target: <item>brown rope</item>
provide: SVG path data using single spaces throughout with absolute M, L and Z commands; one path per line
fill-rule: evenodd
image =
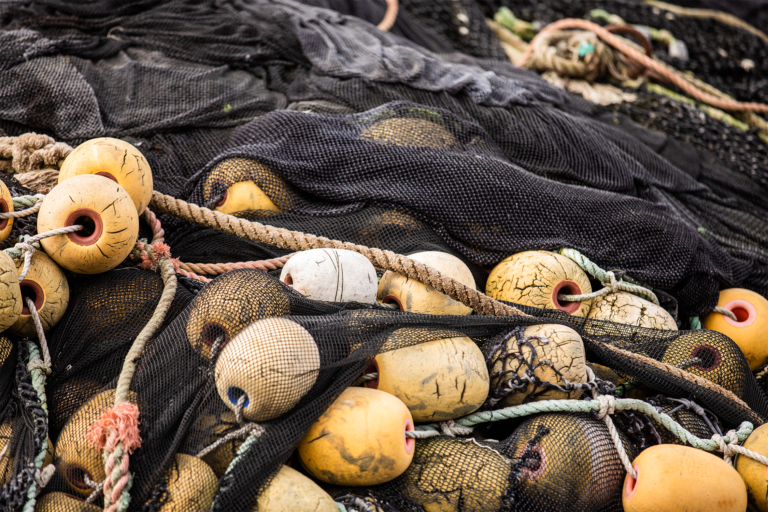
M 644 66 L 649 70 L 665 78 L 696 100 L 722 110 L 739 111 L 749 111 L 759 113 L 768 113 L 768 105 L 754 102 L 741 102 L 719 98 L 714 95 L 703 91 L 684 78 L 679 72 L 659 61 L 648 57 L 631 46 L 621 38 L 612 34 L 601 26 L 586 20 L 574 19 L 563 19 L 548 25 L 537 34 L 531 42 L 528 49 L 522 57 L 520 66 L 524 67 L 532 59 L 537 39 L 547 37 L 546 34 L 552 31 L 571 29 L 587 30 L 593 32 L 605 42 L 623 53 L 628 57 Z
M 318 248 L 330 248 L 350 250 L 361 254 L 370 260 L 374 266 L 399 273 L 428 285 L 482 314 L 490 316 L 529 316 L 518 309 L 504 304 L 437 271 L 421 263 L 396 253 L 312 235 L 269 226 L 239 218 L 192 204 L 154 191 L 151 206 L 157 211 L 173 215 L 194 223 L 256 242 L 263 243 L 294 251 L 300 251 Z
M 8 173 L 18 174 L 46 168 L 58 168 L 73 149 L 65 143 L 56 143 L 50 136 L 33 133 L 28 133 L 15 137 L 0 137 L 0 171 Z
M 196 274 L 219 275 L 233 270 L 242 269 L 255 269 L 265 271 L 278 269 L 284 267 L 285 263 L 296 253 L 277 258 L 254 261 L 223 263 L 191 263 L 179 262 L 179 268 Z
M 383 31 L 389 31 L 395 23 L 397 16 L 399 7 L 398 4 L 398 0 L 386 0 L 387 8 L 384 16 L 380 23 L 377 26 L 377 28 Z

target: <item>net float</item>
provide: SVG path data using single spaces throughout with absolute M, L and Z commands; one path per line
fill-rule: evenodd
M 735 468 L 745 483 L 750 505 L 761 512 L 768 512 L 768 466 L 745 456 L 737 456 Z M 752 451 L 764 456 L 768 456 L 768 424 L 763 424 L 755 429 L 749 436 L 743 444 L 744 448 Z
M 14 211 L 14 207 L 11 194 L 6 184 L 0 180 L 0 213 L 8 213 Z M 0 242 L 5 241 L 11 234 L 14 218 L 9 218 L 7 219 L 0 219 Z
M 588 317 L 595 319 L 647 328 L 676 331 L 678 330 L 676 320 L 664 309 L 651 302 L 630 293 L 621 292 L 610 293 L 594 299 Z
M 0 336 L 0 369 L 8 359 L 13 349 L 13 343 L 8 337 L 4 336 Z M 16 362 L 14 361 L 8 361 L 11 362 Z
M 299 472 L 288 466 L 283 465 L 266 488 L 259 495 L 256 507 L 252 508 L 252 512 L 286 512 L 301 511 L 324 512 L 338 512 L 339 509 L 332 497 L 313 481 Z
M 59 184 L 75 176 L 84 175 L 97 175 L 107 178 L 121 186 L 130 197 L 138 214 L 141 215 L 151 200 L 153 189 L 153 180 L 151 168 L 143 154 L 133 145 L 122 140 L 108 137 L 90 139 L 76 147 L 66 158 L 60 170 L 58 180 Z
M 0 457 L 0 482 L 4 485 L 13 477 L 13 451 L 10 445 L 13 438 L 13 420 L 7 419 L 0 424 L 0 453 L 3 453 Z
M 209 510 L 219 487 L 218 479 L 210 467 L 198 458 L 188 455 L 177 453 L 174 458 L 174 462 L 170 468 L 166 470 L 164 483 L 167 490 L 167 501 L 159 508 L 157 512 L 203 512 Z
M 344 390 L 341 394 L 310 428 L 298 446 L 299 457 L 305 469 L 318 480 L 329 484 L 347 486 L 364 486 L 381 484 L 390 481 L 404 472 L 411 462 L 414 451 L 414 439 L 406 437 L 406 432 L 414 429 L 412 417 L 407 407 L 398 398 L 382 391 L 359 387 L 352 387 Z
M 672 340 L 663 355 L 661 361 L 708 380 L 734 393 L 737 397 L 742 398 L 747 385 L 748 368 L 741 352 L 734 342 L 722 335 L 711 331 L 701 330 L 687 332 Z
M 366 257 L 353 251 L 337 249 L 312 249 L 300 252 L 287 261 L 281 272 L 280 281 L 290 286 L 297 292 L 310 299 L 331 302 L 355 302 L 371 304 L 375 303 L 377 293 L 378 281 L 374 266 Z
M 524 461 L 515 495 L 518 507 L 523 510 L 539 509 L 566 510 L 576 512 L 592 512 L 596 510 L 616 510 L 619 506 L 625 471 L 608 429 L 603 421 L 585 414 L 547 413 L 526 419 L 504 442 L 515 459 Z M 619 438 L 630 459 L 636 454 L 636 450 L 630 441 L 619 430 Z
M 389 145 L 448 150 L 453 149 L 458 149 L 459 145 L 452 133 L 439 124 L 425 119 L 413 118 L 399 118 L 395 117 L 378 121 L 361 131 L 360 138 L 372 140 Z
M 586 317 L 592 304 L 592 299 L 579 302 L 567 302 L 559 298 L 559 295 L 579 295 L 592 293 L 592 289 L 589 279 L 583 270 L 572 260 L 562 255 L 546 251 L 527 251 L 512 255 L 496 265 L 489 275 L 486 285 L 486 294 L 495 299 L 543 309 L 552 309 L 580 317 Z
M 22 313 L 23 306 L 23 302 L 15 261 L 6 253 L 0 250 L 0 333 L 16 323 Z
M 566 391 L 544 386 L 537 386 L 529 382 L 523 387 L 509 385 L 510 381 L 515 381 L 524 376 L 537 379 L 543 383 L 549 383 L 565 386 L 565 378 L 570 383 L 584 383 L 588 381 L 586 366 L 585 350 L 582 338 L 574 329 L 558 324 L 544 324 L 525 327 L 521 337 L 513 333 L 507 341 L 505 352 L 500 348 L 495 351 L 491 359 L 491 394 L 502 392 L 501 404 L 507 407 L 538 400 L 577 399 L 584 392 L 580 389 Z M 525 380 L 514 384 L 525 384 Z M 506 394 L 506 387 L 512 393 Z
M 55 459 L 57 466 L 57 473 L 68 487 L 75 495 L 86 498 L 90 495 L 93 489 L 87 482 L 86 478 L 93 482 L 103 482 L 106 478 L 104 467 L 104 461 L 101 453 L 86 436 L 91 425 L 102 416 L 103 412 L 114 405 L 115 390 L 111 389 L 98 393 L 75 412 L 62 430 L 55 444 Z M 130 392 L 130 401 L 136 404 L 136 393 Z
M 286 291 L 276 280 L 261 270 L 243 269 L 228 272 L 219 277 L 202 289 L 192 302 L 186 328 L 187 338 L 193 349 L 205 359 L 209 359 L 214 345 L 218 343 L 218 350 L 223 349 L 230 340 L 248 325 L 260 319 L 269 317 L 286 316 L 291 313 L 289 300 Z
M 60 431 L 75 412 L 86 402 L 100 391 L 103 386 L 99 381 L 82 375 L 74 375 L 58 385 L 52 386 L 47 390 L 49 414 L 49 428 L 53 436 Z
M 103 512 L 102 508 L 92 503 L 88 503 L 83 499 L 61 492 L 54 492 L 43 495 L 38 499 L 33 510 L 36 512 Z
M 139 226 L 137 211 L 130 196 L 121 186 L 105 177 L 92 174 L 85 174 L 72 177 L 56 185 L 45 198 L 38 214 L 37 224 L 38 234 L 69 226 L 82 225 L 84 229 L 72 233 L 55 235 L 44 239 L 40 242 L 46 253 L 65 269 L 80 274 L 93 274 L 105 272 L 117 266 L 127 258 L 133 249 L 137 239 Z
M 491 445 L 459 439 L 433 437 L 417 441 L 412 463 L 406 471 L 393 483 L 405 497 L 419 505 L 427 512 L 494 512 L 498 510 L 505 510 L 513 503 L 510 489 L 511 467 L 512 461 Z
M 210 414 L 202 416 L 193 426 L 187 438 L 197 438 L 200 448 L 208 446 L 230 433 L 236 431 L 239 427 L 233 412 L 228 409 L 219 415 Z M 214 472 L 219 479 L 223 476 L 243 441 L 242 439 L 232 439 L 205 455 L 201 458 Z
M 384 303 L 396 304 L 400 310 L 415 313 L 439 315 L 468 315 L 473 311 L 469 307 L 441 292 L 425 284 L 392 271 L 386 271 L 381 279 L 378 286 L 377 299 Z M 409 255 L 408 257 L 432 268 L 471 288 L 475 289 L 475 281 L 469 268 L 459 258 L 447 253 L 436 251 L 427 251 Z
M 27 275 L 19 284 L 22 298 L 29 298 L 33 301 L 43 328 L 44 332 L 48 332 L 60 321 L 66 311 L 69 301 L 69 284 L 63 272 L 53 260 L 41 251 L 36 251 L 31 258 L 31 263 Z M 17 336 L 37 337 L 35 325 L 26 302 L 23 302 L 20 317 L 5 331 L 9 334 Z M 22 258 L 15 261 L 17 274 L 22 271 L 24 260 Z
M 768 300 L 759 294 L 745 289 L 733 288 L 720 291 L 717 306 L 732 312 L 736 316 L 736 320 L 717 312 L 713 312 L 702 318 L 702 328 L 720 332 L 732 339 L 739 347 L 746 357 L 752 372 L 756 371 L 768 361 Z
M 279 212 L 294 208 L 295 199 L 284 180 L 270 168 L 253 159 L 245 158 L 229 158 L 219 163 L 210 171 L 203 185 L 203 193 L 204 199 L 207 205 L 214 197 L 223 195 L 219 202 L 215 204 L 215 210 L 227 214 L 235 214 L 239 212 L 261 210 Z
M 704 512 L 742 512 L 747 510 L 747 490 L 744 482 L 736 469 L 716 455 L 692 447 L 670 444 L 661 444 L 645 449 L 633 460 L 632 466 L 638 475 L 636 479 L 626 474 L 622 496 L 622 502 L 625 512 L 685 512 L 693 510 Z
M 391 342 L 393 346 L 398 346 L 400 340 L 428 339 L 432 340 L 378 354 L 366 373 L 377 372 L 377 378 L 365 383 L 367 387 L 384 391 L 397 397 L 407 406 L 416 422 L 442 421 L 462 417 L 479 409 L 487 397 L 489 390 L 489 376 L 483 353 L 471 339 L 459 333 L 445 333 L 445 338 L 435 339 L 435 329 L 419 328 L 402 328 L 390 335 L 384 347 Z
M 286 318 L 266 318 L 253 323 L 241 331 L 223 349 L 215 367 L 215 382 L 220 397 L 230 409 L 235 410 L 240 400 L 244 396 L 243 415 L 247 420 L 261 422 L 279 417 L 294 407 L 314 385 L 320 369 L 320 354 L 312 335 L 302 326 Z

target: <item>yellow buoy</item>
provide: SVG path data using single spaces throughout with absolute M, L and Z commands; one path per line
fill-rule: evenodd
M 386 271 L 382 277 L 378 286 L 377 299 L 384 303 L 392 303 L 397 305 L 401 311 L 425 314 L 442 315 L 467 315 L 473 312 L 470 308 L 429 286 L 420 282 L 391 271 Z M 456 280 L 468 287 L 475 288 L 475 281 L 469 268 L 458 258 L 452 255 L 437 251 L 428 251 L 409 255 L 408 257 L 426 265 Z
M 15 323 L 21 315 L 23 307 L 23 302 L 16 269 L 16 265 L 13 259 L 4 252 L 0 251 L 0 333 Z
M 222 351 L 215 368 L 215 381 L 220 397 L 228 407 L 235 411 L 242 396 L 244 401 L 243 416 L 250 421 L 268 421 L 280 416 L 293 408 L 315 383 L 320 367 L 320 354 L 312 335 L 300 325 L 286 318 L 267 318 L 255 322 L 241 331 Z
M 142 214 L 151 199 L 153 188 L 153 178 L 149 164 L 141 152 L 135 147 L 129 143 L 115 138 L 104 137 L 89 140 L 78 146 L 67 156 L 60 170 L 58 184 L 77 175 L 98 175 L 107 178 L 120 185 L 130 196 L 138 214 Z
M 6 213 L 13 212 L 14 208 L 12 200 L 12 196 L 8 188 L 4 182 L 0 181 L 0 213 Z M 13 222 L 12 217 L 7 219 L 0 219 L 0 242 L 5 241 L 10 235 L 12 230 Z
M 557 324 L 544 324 L 526 327 L 523 333 L 524 339 L 518 339 L 514 334 L 509 338 L 506 345 L 505 356 L 500 348 L 492 355 L 491 382 L 492 389 L 503 389 L 509 387 L 508 383 L 526 376 L 561 386 L 565 384 L 564 378 L 571 383 L 587 383 L 585 351 L 581 336 L 571 328 Z M 582 390 L 563 391 L 553 388 L 528 383 L 523 387 L 518 389 L 511 385 L 513 391 L 500 402 L 505 406 L 512 406 L 531 401 L 558 399 L 575 399 L 581 396 Z
M 575 316 L 586 317 L 592 304 L 592 299 L 580 302 L 566 302 L 558 298 L 559 295 L 578 295 L 591 293 L 592 289 L 588 277 L 576 263 L 562 255 L 545 251 L 527 251 L 512 255 L 502 261 L 491 271 L 486 284 L 486 294 L 495 299 L 545 309 L 556 309 Z
M 736 317 L 736 321 L 720 313 L 713 312 L 702 318 L 702 328 L 720 332 L 732 339 L 739 347 L 746 357 L 752 372 L 756 371 L 768 361 L 768 300 L 762 296 L 750 290 L 734 288 L 720 291 L 717 306 L 732 312 Z
M 57 185 L 46 197 L 38 214 L 37 227 L 39 233 L 75 225 L 83 225 L 84 230 L 50 237 L 41 240 L 41 244 L 46 253 L 60 265 L 70 271 L 82 274 L 94 274 L 108 271 L 123 262 L 133 250 L 138 234 L 138 214 L 131 198 L 121 186 L 105 177 L 89 174 L 72 177 Z
M 75 375 L 62 383 L 47 390 L 49 413 L 49 427 L 52 432 L 58 433 L 78 408 L 99 392 L 103 386 L 99 381 L 82 375 Z
M 663 444 L 649 447 L 633 460 L 632 466 L 637 473 L 637 479 L 626 475 L 622 498 L 625 512 L 656 512 L 662 510 L 666 512 L 744 512 L 747 508 L 747 492 L 744 482 L 738 472 L 731 466 L 715 455 L 692 447 L 669 444 Z
M 217 205 L 215 210 L 228 214 L 234 214 L 238 212 L 250 210 L 259 210 L 280 211 L 267 195 L 252 181 L 248 181 L 236 183 L 228 188 L 223 198 Z
M 454 136 L 442 126 L 434 122 L 417 118 L 390 118 L 378 121 L 363 130 L 360 134 L 360 138 L 369 139 L 386 145 L 405 146 L 445 150 L 452 149 L 458 149 L 459 146 Z
M 311 475 L 324 482 L 336 485 L 364 486 L 375 485 L 390 481 L 403 473 L 413 459 L 414 439 L 406 437 L 405 432 L 413 429 L 413 420 L 407 407 L 397 398 L 387 393 L 373 389 L 352 387 L 345 390 L 310 428 L 298 446 L 298 452 L 302 463 Z
M 478 346 L 469 338 L 456 333 L 456 335 L 377 354 L 367 373 L 378 372 L 377 379 L 366 382 L 367 387 L 387 392 L 399 398 L 409 409 L 415 422 L 443 421 L 467 415 L 478 409 L 486 399 L 489 391 L 489 377 L 484 357 Z M 425 339 L 434 338 L 434 329 L 418 328 L 405 328 L 395 331 L 387 340 L 397 346 L 397 339 Z
M 649 301 L 627 292 L 615 292 L 594 299 L 587 318 L 591 318 L 640 327 L 676 331 L 677 325 L 673 317 L 665 310 Z
M 13 438 L 13 421 L 8 419 L 0 423 L 0 453 L 3 453 L 0 457 L 0 484 L 4 485 L 10 480 L 13 475 L 13 452 L 10 445 Z
M 0 336 L 0 368 L 4 365 L 11 353 L 14 345 L 12 341 L 8 337 L 4 336 Z
M 218 342 L 219 350 L 223 349 L 230 340 L 249 324 L 263 318 L 289 315 L 291 311 L 287 293 L 279 283 L 262 271 L 258 270 L 244 269 L 229 272 L 217 278 L 200 292 L 191 304 L 186 330 L 188 341 L 196 352 L 206 359 L 210 358 L 211 348 Z
M 666 363 L 708 380 L 734 393 L 737 397 L 742 398 L 746 387 L 747 368 L 743 361 L 740 351 L 730 340 L 719 334 L 704 330 L 697 330 L 682 334 L 670 342 L 661 360 Z
M 232 411 L 227 410 L 218 415 L 209 414 L 201 417 L 197 420 L 188 434 L 188 439 L 196 439 L 201 450 L 240 428 Z M 213 470 L 217 477 L 222 477 L 236 454 L 243 440 L 236 438 L 222 444 L 217 448 L 203 456 L 202 460 Z
M 768 512 L 768 467 L 763 464 L 745 456 L 740 455 L 737 459 L 735 468 L 745 483 L 748 495 L 749 503 L 754 507 L 761 512 Z M 754 430 L 743 444 L 743 447 L 764 456 L 768 456 L 768 424 L 764 424 Z
M 338 512 L 338 508 L 332 497 L 329 495 L 313 481 L 297 471 L 287 466 L 281 466 L 280 470 L 263 492 L 259 495 L 256 507 L 252 508 L 252 512 L 299 512 L 303 511 L 322 512 Z
M 43 252 L 37 250 L 32 257 L 30 266 L 27 275 L 19 284 L 22 297 L 31 299 L 38 313 L 44 332 L 48 331 L 60 321 L 66 311 L 69 301 L 69 287 L 67 279 L 61 269 Z M 36 328 L 28 307 L 24 301 L 21 314 L 14 324 L 7 329 L 7 333 L 18 336 L 36 336 Z M 20 273 L 23 267 L 24 260 L 19 258 L 16 262 L 16 271 Z
M 441 438 L 428 438 L 417 442 L 412 463 L 397 481 L 398 487 L 403 495 L 420 506 L 427 512 L 494 512 L 512 504 L 508 497 L 510 477 L 511 460 L 489 445 L 482 445 L 476 442 L 459 439 Z
M 60 492 L 53 492 L 40 497 L 34 507 L 34 512 L 103 512 L 102 508 L 94 504 L 86 503 L 83 499 Z
M 203 184 L 203 194 L 206 204 L 216 197 L 222 197 L 214 209 L 227 214 L 235 214 L 243 211 L 264 210 L 278 212 L 290 210 L 295 207 L 296 199 L 295 195 L 285 181 L 271 169 L 254 159 L 237 157 L 223 160 L 210 170 Z
M 103 482 L 106 477 L 104 469 L 104 462 L 101 454 L 86 436 L 91 425 L 102 416 L 103 412 L 114 405 L 115 390 L 106 390 L 94 396 L 87 402 L 72 416 L 63 429 L 55 444 L 55 458 L 57 466 L 57 473 L 75 494 L 82 497 L 88 497 L 93 490 L 87 483 L 86 477 L 93 482 Z M 131 402 L 135 403 L 136 399 L 135 393 L 131 392 L 130 397 Z
M 509 452 L 518 460 L 524 462 L 515 491 L 516 505 L 522 510 L 541 508 L 544 503 L 552 510 L 579 512 L 592 512 L 598 510 L 615 510 L 619 503 L 624 473 L 623 466 L 605 423 L 589 415 L 575 414 L 549 413 L 526 419 L 507 440 Z M 630 459 L 637 453 L 626 437 L 619 431 L 619 437 Z
M 205 512 L 209 510 L 212 504 L 218 488 L 218 479 L 212 470 L 201 460 L 193 456 L 177 453 L 174 460 L 174 464 L 166 471 L 166 478 L 165 485 L 168 491 L 168 500 L 157 512 Z

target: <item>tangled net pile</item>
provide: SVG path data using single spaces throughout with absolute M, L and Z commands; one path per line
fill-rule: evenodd
M 694 17 L 663 5 L 615 0 L 440 0 L 362 1 L 310 0 L 101 0 L 83 3 L 14 0 L 0 4 L 0 288 L 18 286 L 18 304 L 0 293 L 0 312 L 16 310 L 0 340 L 0 510 L 61 511 L 279 510 L 280 497 L 319 496 L 316 510 L 409 512 L 460 511 L 621 511 L 624 480 L 640 482 L 634 460 L 656 445 L 683 445 L 718 454 L 727 462 L 768 464 L 768 452 L 742 446 L 768 418 L 766 363 L 728 335 L 711 329 L 713 315 L 742 323 L 741 312 L 723 309 L 722 290 L 739 289 L 768 297 L 768 126 L 765 115 L 768 36 L 722 18 Z M 404 443 L 407 461 L 386 459 L 388 420 L 398 421 L 397 442 Z M 560 265 L 564 283 L 542 298 L 515 290 L 549 286 L 543 274 Z M 310 453 L 348 449 L 371 453 L 341 456 L 333 471 L 324 471 Z M 369 420 L 338 409 L 367 399 L 382 418 Z M 610 43 L 601 26 L 650 60 L 641 62 Z M 616 297 L 642 304 L 643 317 L 628 321 Z M 649 61 L 695 74 L 672 82 Z M 536 284 L 523 285 L 523 265 L 535 260 Z M 301 285 L 322 267 L 334 281 Z M 705 102 L 708 93 L 724 104 L 750 103 L 728 111 Z M 546 31 L 547 24 L 568 18 L 575 27 Z M 112 252 L 124 251 L 118 262 L 98 267 Z M 443 361 L 460 352 L 462 371 Z M 692 98 L 681 80 L 704 93 Z M 106 172 L 108 150 L 119 162 Z M 124 199 L 99 203 L 102 192 Z M 391 382 L 412 379 L 404 391 Z

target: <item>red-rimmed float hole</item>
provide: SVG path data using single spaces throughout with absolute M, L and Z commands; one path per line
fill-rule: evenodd
M 404 435 L 405 443 L 405 447 L 406 453 L 410 455 L 414 451 L 415 445 L 415 438 L 409 438 L 405 433 Z M 405 421 L 404 430 L 406 432 L 414 430 L 414 425 L 410 417 Z
M 83 229 L 73 233 L 68 233 L 67 236 L 73 243 L 83 246 L 89 246 L 95 244 L 101 237 L 103 230 L 103 222 L 99 213 L 89 208 L 80 208 L 70 213 L 65 222 L 65 227 L 76 225 L 82 225 Z
M 379 369 L 377 361 L 374 359 L 370 365 L 365 369 L 364 375 L 372 373 L 379 373 Z M 367 381 L 363 384 L 367 387 L 373 389 L 377 389 L 379 384 L 379 378 L 377 375 L 377 378 L 373 380 Z
M 552 301 L 557 309 L 567 313 L 572 314 L 578 310 L 582 302 L 570 302 L 561 300 L 557 297 L 560 295 L 582 295 L 582 290 L 574 281 L 561 281 L 555 288 L 552 295 Z
M 45 298 L 45 293 L 41 286 L 35 281 L 25 279 L 19 284 L 21 292 L 23 305 L 22 310 L 22 315 L 30 315 L 30 311 L 26 303 L 27 298 L 31 299 L 34 304 L 37 311 L 40 311 L 43 306 Z
M 639 466 L 634 464 L 633 468 L 637 475 L 637 480 L 631 476 L 632 475 L 627 474 L 625 482 L 624 490 L 624 494 L 627 499 L 631 498 L 631 497 L 635 491 L 637 483 L 638 478 L 639 480 L 640 473 Z
M 6 200 L 0 198 L 0 213 L 7 213 L 9 212 L 9 208 L 8 204 Z M 6 228 L 8 224 L 9 220 L 10 219 L 2 219 L 2 221 L 0 221 L 0 230 L 2 230 Z
M 293 280 L 291 275 L 289 274 L 287 274 L 283 282 L 287 285 L 291 286 L 292 284 L 293 286 Z
M 750 318 L 750 313 L 744 307 L 737 306 L 729 310 L 736 316 L 737 322 L 741 323 L 746 321 Z
M 532 481 L 536 480 L 543 475 L 547 467 L 547 458 L 546 453 L 542 446 L 538 445 L 534 445 L 523 451 L 525 458 L 526 465 L 521 470 L 521 475 Z
M 384 304 L 396 304 L 398 307 L 400 311 L 404 311 L 404 309 L 401 302 L 397 297 L 391 295 L 387 295 L 381 302 Z
M 218 338 L 223 338 L 219 345 L 218 349 L 220 352 L 230 340 L 230 335 L 226 328 L 217 322 L 207 322 L 203 327 L 201 333 L 202 342 L 207 348 L 211 349 Z
M 90 480 L 93 480 L 91 474 L 79 465 L 74 464 L 67 468 L 66 474 L 67 478 L 70 484 L 80 489 L 86 490 L 90 490 L 92 488 L 85 481 L 86 474 Z
M 228 197 L 228 190 L 226 190 L 224 195 L 222 199 L 217 203 L 217 207 L 223 206 L 226 201 L 227 201 Z
M 691 358 L 699 358 L 700 362 L 696 363 L 694 367 L 702 371 L 710 371 L 716 369 L 719 365 L 722 359 L 720 352 L 716 347 L 709 345 L 700 345 L 693 350 L 691 354 Z
M 97 172 L 96 175 L 104 177 L 111 180 L 116 183 L 118 183 L 117 179 L 111 173 L 107 172 Z

